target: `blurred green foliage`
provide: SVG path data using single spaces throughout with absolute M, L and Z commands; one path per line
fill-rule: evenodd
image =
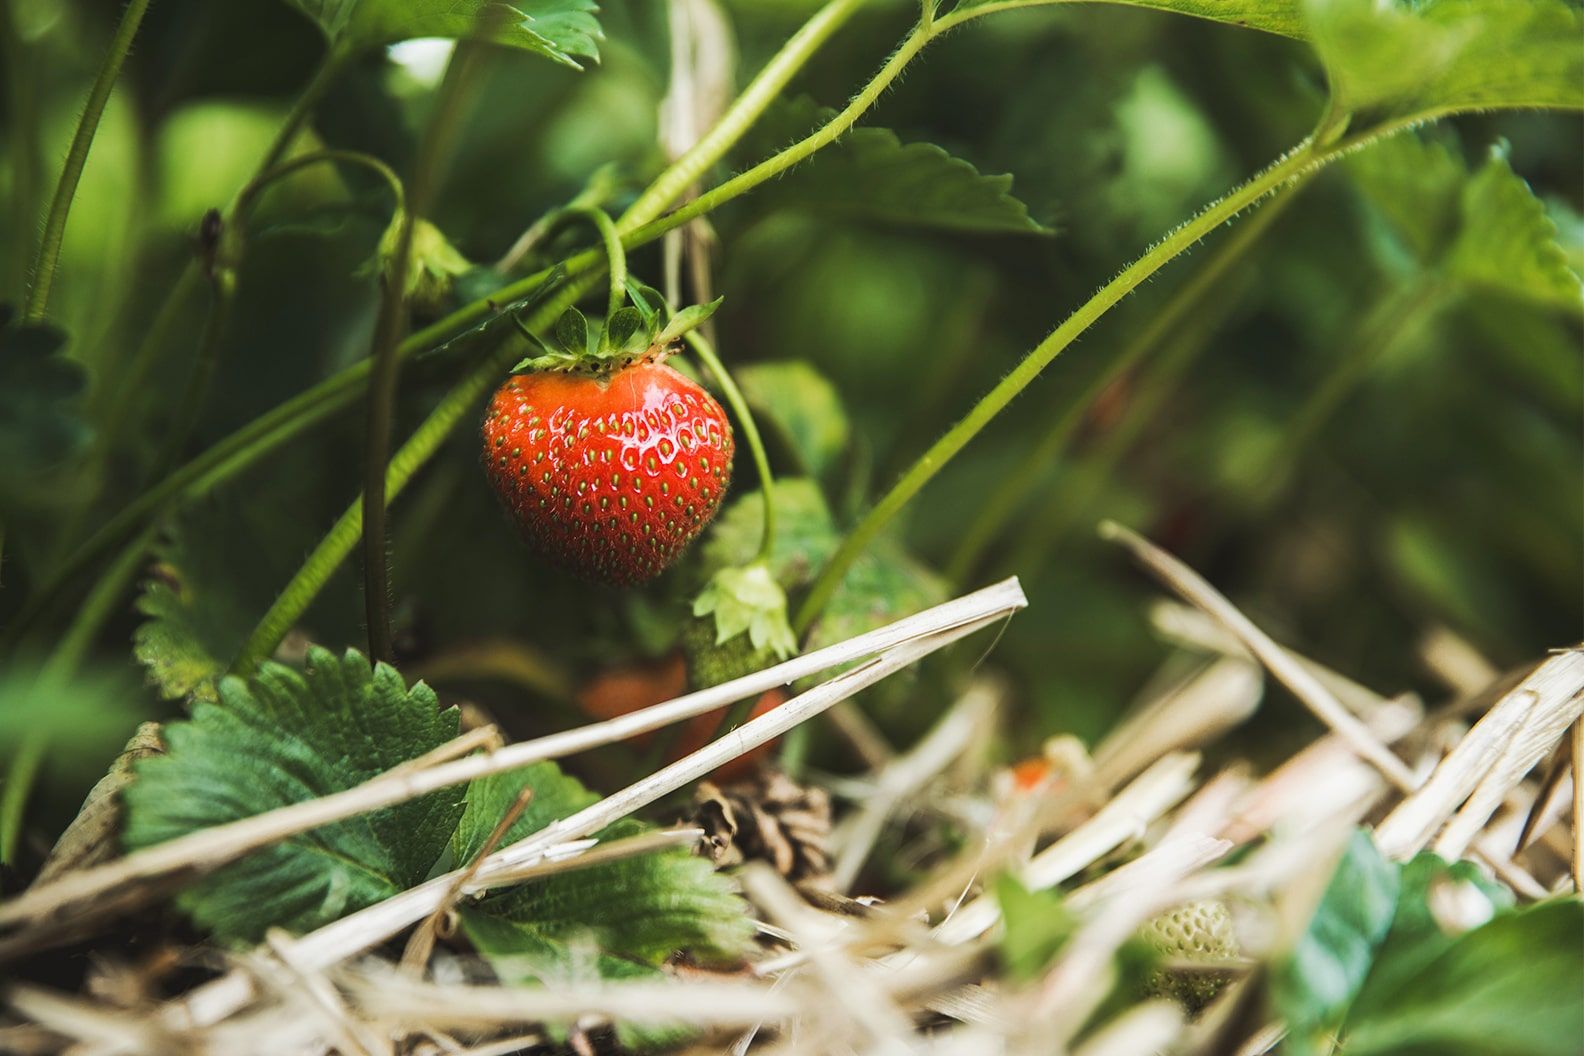
M 1176 370 L 1159 372 L 1154 349 L 1107 391 L 962 588 L 1017 572 L 1033 601 L 1000 638 L 993 660 L 1016 679 L 1019 748 L 1058 730 L 1100 735 L 1166 654 L 1142 616 L 1154 589 L 1088 531 L 1101 517 L 1118 517 L 1183 555 L 1280 638 L 1387 692 L 1430 685 L 1415 646 L 1430 628 L 1449 627 L 1502 667 L 1576 639 L 1584 619 L 1584 388 L 1577 271 L 1584 254 L 1584 128 L 1576 115 L 1526 113 L 1465 116 L 1367 150 L 1313 179 L 1233 273 L 1187 314 Z M 1078 5 L 1010 12 L 972 24 L 932 46 L 821 168 L 819 159 L 711 214 L 715 343 L 764 417 L 776 470 L 809 490 L 839 532 L 924 448 L 1102 282 L 1196 209 L 1298 141 L 1322 113 L 1327 73 L 1311 48 L 1292 39 L 1147 9 Z M 62 558 L 63 539 L 117 511 L 151 480 L 198 342 L 208 291 L 180 303 L 145 379 L 125 384 L 141 340 L 194 251 L 202 215 L 238 192 L 327 46 L 321 28 L 281 0 L 199 4 L 154 3 L 94 143 L 70 222 L 50 317 L 88 377 L 87 426 L 125 421 L 113 450 L 91 440 L 54 453 L 48 488 L 7 489 L 0 623 L 13 619 Z M 664 4 L 602 0 L 597 66 L 576 21 L 561 53 L 583 60 L 583 73 L 525 47 L 491 49 L 463 107 L 430 220 L 465 257 L 487 270 L 532 223 L 596 182 L 616 212 L 664 165 L 656 115 L 671 76 Z M 419 663 L 486 638 L 522 640 L 577 678 L 668 646 L 700 578 L 699 557 L 637 598 L 588 587 L 544 566 L 513 534 L 478 472 L 474 430 L 462 429 L 395 505 L 390 549 L 402 660 Z M 317 166 L 271 188 L 255 208 L 235 306 L 188 456 L 367 353 L 379 291 L 369 263 L 389 219 L 389 202 L 363 171 Z M 120 598 L 94 659 L 127 670 L 144 615 L 198 624 L 208 663 L 218 665 L 359 487 L 363 414 L 340 413 L 224 485 L 214 504 L 174 518 L 141 602 Z M 853 584 L 919 605 L 946 589 L 934 577 L 996 483 L 1181 286 L 1225 233 L 1163 272 L 1071 350 L 922 493 Z M 0 128 L 0 300 L 16 301 L 56 168 L 121 6 L 104 0 L 19 0 L 9 4 Z M 310 141 L 373 153 L 405 173 L 433 98 L 437 46 L 378 26 L 362 36 L 316 112 Z M 917 5 L 876 0 L 819 52 L 728 166 L 745 169 L 852 95 L 894 46 Z M 816 8 L 811 0 L 726 0 L 737 86 Z M 357 569 L 348 568 L 317 602 L 304 630 L 331 649 L 361 644 Z M 1336 51 L 1360 5 L 1337 4 L 1321 49 L 1367 105 L 1397 51 Z M 404 437 L 459 373 L 466 346 L 405 370 L 396 429 Z M 972 172 L 1012 177 L 955 222 L 919 221 L 921 195 Z M 482 681 L 465 685 L 519 735 L 565 723 L 524 691 Z M 951 687 L 927 677 L 885 715 L 898 738 L 924 728 Z M 743 456 L 725 522 L 753 553 L 756 480 Z M 570 227 L 533 249 L 521 270 L 549 263 L 589 240 Z M 927 157 L 942 171 L 916 186 L 886 169 L 891 156 Z M 45 611 L 30 640 L 46 648 L 72 619 L 74 602 Z M 632 254 L 633 274 L 661 286 L 662 253 L 653 245 Z M 1085 470 L 1121 429 L 1135 430 L 1097 476 Z M 170 714 L 151 687 L 134 718 Z M 1268 728 L 1303 721 L 1274 707 Z

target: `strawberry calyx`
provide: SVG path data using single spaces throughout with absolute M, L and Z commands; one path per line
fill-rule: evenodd
M 695 617 L 713 617 L 716 646 L 722 645 L 741 634 L 746 634 L 754 650 L 770 650 L 777 659 L 786 659 L 797 651 L 796 640 L 788 621 L 786 595 L 765 560 L 757 560 L 745 566 L 729 566 L 716 572 L 693 602 L 692 612 Z
M 581 374 L 603 379 L 637 363 L 663 363 L 683 336 L 710 318 L 721 304 L 721 298 L 673 312 L 657 292 L 634 279 L 626 282 L 628 304 L 617 309 L 601 321 L 592 321 L 575 307 L 567 308 L 545 339 L 534 335 L 514 316 L 518 329 L 541 351 L 523 359 L 513 369 L 513 373 L 534 372 L 557 372 Z

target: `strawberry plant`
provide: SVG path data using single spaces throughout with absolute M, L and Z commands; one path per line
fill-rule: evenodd
M 237 0 L 0 4 L 0 963 L 0 1050 L 297 1051 L 926 1050 L 1571 1053 L 1582 1033 L 1578 931 L 1579 731 L 1584 387 L 1584 12 L 1574 0 L 528 0 Z M 1158 582 L 1124 568 L 1118 541 Z

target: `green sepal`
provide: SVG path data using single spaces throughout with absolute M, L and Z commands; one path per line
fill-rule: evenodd
M 554 341 L 559 346 L 559 350 L 569 355 L 583 355 L 593 352 L 588 321 L 581 311 L 575 307 L 569 307 L 557 320 L 553 334 Z
M 718 298 L 706 304 L 689 306 L 674 314 L 655 339 L 655 344 L 663 347 L 681 339 L 685 334 L 699 327 L 715 313 L 724 298 Z
M 717 572 L 694 601 L 692 611 L 695 617 L 714 616 L 715 644 L 720 645 L 746 632 L 755 650 L 768 648 L 781 660 L 797 652 L 796 639 L 788 622 L 786 595 L 767 564 L 761 560 L 745 566 L 726 567 Z
M 645 325 L 644 316 L 636 308 L 629 306 L 618 310 L 610 316 L 606 324 L 602 345 L 605 351 L 628 353 L 646 350 L 650 343 L 650 333 Z

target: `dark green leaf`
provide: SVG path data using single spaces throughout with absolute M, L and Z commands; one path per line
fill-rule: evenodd
M 1398 119 L 1414 115 L 1433 116 L 1475 109 L 1550 107 L 1584 109 L 1584 19 L 1576 7 L 1562 0 L 1373 0 L 1309 0 L 1311 39 L 1328 71 L 1334 103 L 1342 111 Z
M 28 501 L 49 485 L 51 475 L 60 471 L 64 464 L 84 449 L 91 434 L 77 407 L 88 382 L 84 368 L 62 355 L 67 335 L 51 326 L 23 324 L 8 306 L 0 306 L 0 511 Z
M 1342 1051 L 1349 1056 L 1430 1056 L 1576 1056 L 1584 1033 L 1584 959 L 1579 956 L 1580 935 L 1584 935 L 1584 907 L 1575 896 L 1504 913 L 1453 940 L 1410 972 L 1396 973 L 1395 987 L 1376 996 L 1349 1021 Z
M 1466 165 L 1446 137 L 1405 133 L 1375 143 L 1349 157 L 1346 164 L 1357 187 L 1422 266 L 1437 265 L 1458 229 L 1461 194 L 1468 177 Z
M 596 0 L 514 0 L 510 6 L 487 0 L 288 0 L 316 23 L 330 40 L 346 48 L 365 49 L 417 38 L 479 38 L 528 50 L 574 68 L 580 68 L 577 58 L 598 59 L 597 42 L 603 38 L 596 18 Z
M 218 702 L 198 702 L 191 720 L 166 726 L 167 754 L 141 762 L 128 793 L 127 846 L 136 849 L 281 807 L 344 790 L 451 740 L 458 730 L 456 709 L 440 710 L 434 693 L 420 682 L 408 689 L 399 673 L 384 663 L 375 667 L 353 650 L 340 657 L 318 647 L 310 651 L 305 672 L 267 662 L 249 683 L 232 677 L 221 683 Z M 271 926 L 304 931 L 386 898 L 423 880 L 440 858 L 463 810 L 462 789 L 446 789 L 396 806 L 301 833 L 220 870 L 179 895 L 179 904 L 223 942 L 255 941 Z
M 973 165 L 930 143 L 902 143 L 892 130 L 860 126 L 775 182 L 762 186 L 756 197 L 773 207 L 832 213 L 885 223 L 975 232 L 1051 233 L 1030 217 L 1026 205 L 1011 195 L 1012 176 L 982 175 Z M 748 148 L 762 156 L 829 120 L 834 113 L 803 97 L 775 109 L 761 121 Z
M 761 426 L 776 430 L 801 463 L 801 468 L 811 476 L 822 477 L 846 451 L 849 440 L 849 423 L 836 388 L 806 360 L 752 364 L 733 373 Z
M 1399 867 L 1383 858 L 1366 832 L 1354 832 L 1306 929 L 1289 956 L 1274 969 L 1271 982 L 1274 1005 L 1289 1025 L 1289 1041 L 1294 1053 L 1314 1051 L 1319 1037 L 1337 1027 L 1369 971 L 1376 951 L 1392 923 L 1399 887 Z

